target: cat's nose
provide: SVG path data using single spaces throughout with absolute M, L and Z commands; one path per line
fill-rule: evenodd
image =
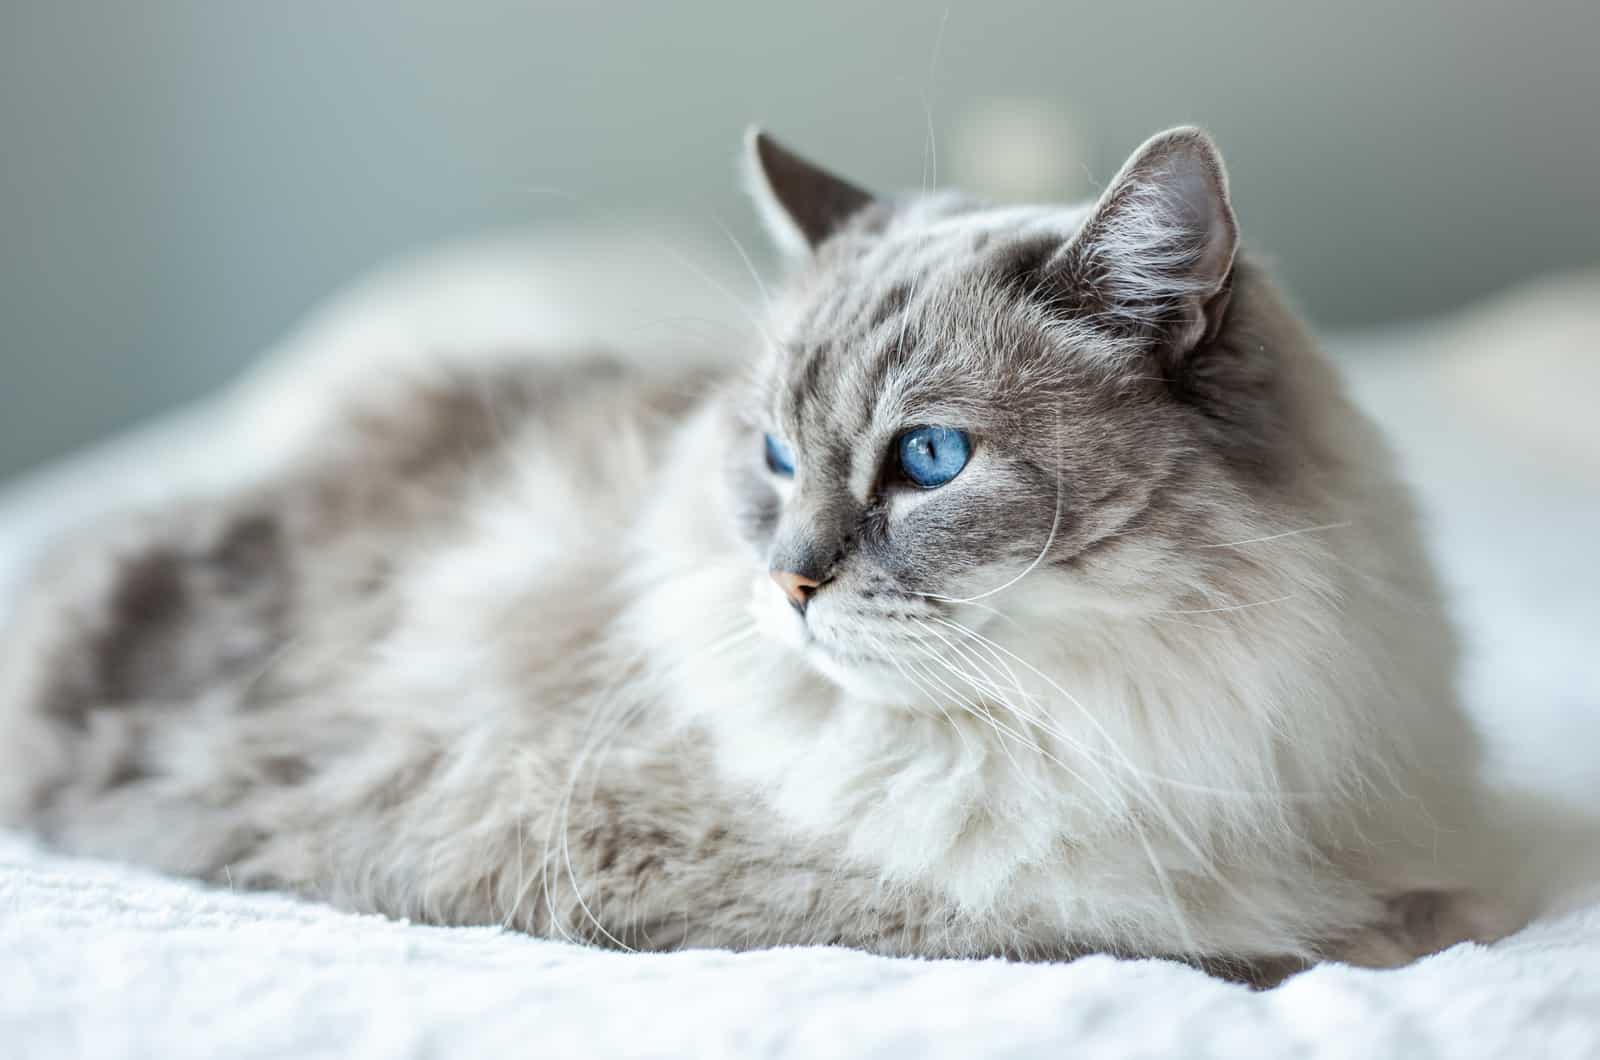
M 771 578 L 783 591 L 796 610 L 803 614 L 811 596 L 821 583 L 817 580 L 792 571 L 774 569 L 770 571 Z

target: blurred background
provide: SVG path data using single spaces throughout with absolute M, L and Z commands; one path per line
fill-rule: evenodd
M 383 258 L 500 227 L 639 214 L 664 215 L 767 252 L 739 188 L 734 158 L 743 126 L 757 119 L 802 150 L 875 187 L 916 186 L 932 175 L 1004 198 L 1088 196 L 1144 136 L 1174 123 L 1203 122 L 1224 146 L 1248 243 L 1269 253 L 1308 314 L 1326 329 L 1360 328 L 1442 312 L 1530 277 L 1600 262 L 1600 4 L 1590 0 L 1512 5 L 1484 0 L 1110 4 L 1005 0 L 807 4 L 372 0 L 280 5 L 223 0 L 5 0 L 0 26 L 0 479 L 218 386 L 321 299 Z

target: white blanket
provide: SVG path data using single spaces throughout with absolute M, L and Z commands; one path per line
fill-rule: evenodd
M 1278 1057 L 1422 1058 L 1600 1056 L 1600 907 L 1537 925 L 1491 948 L 1460 947 L 1400 971 L 1379 973 L 1324 965 L 1270 992 L 1254 993 L 1169 962 L 1090 958 L 1059 965 L 891 960 L 838 949 L 783 949 L 739 955 L 710 951 L 657 955 L 605 953 L 481 929 L 437 929 L 349 915 L 276 897 L 227 893 L 119 867 L 62 860 L 0 838 L 0 1054 L 9 1057 L 501 1057 L 679 1056 L 694 1057 Z
M 233 1056 L 1016 1056 L 1421 1057 L 1600 1056 L 1600 903 L 1583 901 L 1600 805 L 1600 564 L 1600 435 L 1590 406 L 1600 387 L 1600 285 L 1592 276 L 1520 296 L 1465 318 L 1402 336 L 1413 356 L 1385 356 L 1396 336 L 1344 344 L 1359 393 L 1394 435 L 1435 516 L 1435 539 L 1474 645 L 1466 676 L 1471 700 L 1495 748 L 1498 774 L 1548 810 L 1548 855 L 1531 863 L 1561 909 L 1494 947 L 1462 946 L 1402 970 L 1378 973 L 1323 965 L 1270 992 L 1253 993 L 1168 962 L 1090 958 L 1063 965 L 888 960 L 836 949 L 626 956 L 479 929 L 438 929 L 351 915 L 279 897 L 229 893 L 124 867 L 59 858 L 18 837 L 0 835 L 0 1058 Z M 144 497 L 244 473 L 271 460 L 251 450 L 294 410 L 279 381 L 232 400 L 226 416 L 206 411 L 16 488 L 0 502 L 0 595 L 27 555 L 61 523 L 126 496 Z M 504 245 L 387 277 L 298 337 L 288 358 L 383 356 L 450 336 L 459 341 L 550 337 L 549 323 L 527 309 L 543 269 Z M 694 291 L 702 318 L 740 324 Z

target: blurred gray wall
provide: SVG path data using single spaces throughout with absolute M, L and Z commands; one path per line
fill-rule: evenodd
M 1600 2 L 1510 4 L 1485 0 L 1114 4 L 1001 0 L 698 4 L 657 2 L 313 2 L 0 0 L 0 478 L 217 385 L 318 299 L 384 256 L 502 225 L 636 209 L 666 213 L 759 242 L 731 162 L 742 126 L 758 118 L 794 144 L 876 186 L 916 185 L 925 177 L 931 126 L 939 174 L 1003 193 L 1088 194 L 1146 134 L 1185 120 L 1206 123 L 1224 146 L 1247 239 L 1272 253 L 1301 302 L 1323 326 L 1359 325 L 1439 311 L 1533 274 L 1600 260 Z

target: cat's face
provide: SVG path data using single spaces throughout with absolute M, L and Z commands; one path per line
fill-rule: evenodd
M 816 668 L 853 693 L 896 699 L 938 677 L 926 656 L 972 650 L 960 627 L 1004 637 L 1002 624 L 1133 614 L 1168 607 L 1206 577 L 1207 556 L 1194 546 L 1242 503 L 1228 465 L 1241 428 L 1219 432 L 1214 412 L 1183 392 L 1197 348 L 1217 344 L 1233 265 L 1234 229 L 1220 164 L 1204 136 L 1186 130 L 1157 139 L 1141 150 L 1097 206 L 994 209 L 947 195 L 879 203 L 763 140 L 754 147 L 770 201 L 807 245 L 805 262 L 774 312 L 765 357 L 739 400 L 728 460 L 730 491 L 741 534 L 753 550 L 752 605 L 763 632 L 805 654 Z

